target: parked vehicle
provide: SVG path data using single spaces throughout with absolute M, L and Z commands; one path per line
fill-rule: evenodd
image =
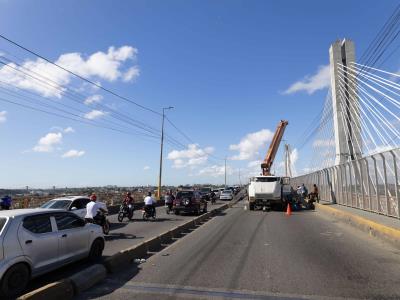
M 142 212 L 142 219 L 146 221 L 150 219 L 155 220 L 156 218 L 156 209 L 150 209 L 150 207 L 146 206 L 144 206 Z
M 207 202 L 201 195 L 200 191 L 188 190 L 180 191 L 177 193 L 173 208 L 176 215 L 178 215 L 181 213 L 193 213 L 197 215 L 203 212 L 203 213 L 207 212 Z
M 118 220 L 119 222 L 123 222 L 123 220 L 126 216 L 130 222 L 131 219 L 132 220 L 134 212 L 134 208 L 133 204 L 128 204 L 122 203 L 120 206 L 119 212 L 118 215 Z
M 110 230 L 110 223 L 108 219 L 107 218 L 107 212 L 104 212 L 99 210 L 97 215 L 98 217 L 94 219 L 89 218 L 85 218 L 85 220 L 87 223 L 91 223 L 96 224 L 102 227 L 103 233 L 106 235 L 108 235 Z
M 288 177 L 266 176 L 258 176 L 251 178 L 248 188 L 249 204 L 249 209 L 252 210 L 259 208 L 265 209 L 263 208 L 269 209 L 273 206 L 278 206 L 283 207 L 285 203 L 286 196 L 291 194 L 290 180 Z
M 218 189 L 214 189 L 212 190 L 217 198 L 218 196 L 219 198 L 220 192 L 220 190 Z
M 10 298 L 14 299 L 24 291 L 29 281 L 33 278 L 75 261 L 85 258 L 96 260 L 101 258 L 104 247 L 104 237 L 100 227 L 92 224 L 86 224 L 84 220 L 73 213 L 60 210 L 37 208 L 39 209 L 21 209 L 2 211 L 0 213 L 0 254 L 0 299 Z
M 220 195 L 220 200 L 229 200 L 229 201 L 233 200 L 233 193 L 231 189 L 225 189 L 227 190 L 223 190 Z
M 57 198 L 50 200 L 42 205 L 41 208 L 56 209 L 60 209 L 73 212 L 74 213 L 79 216 L 79 217 L 84 218 L 86 214 L 86 206 L 90 201 L 89 197 L 83 196 L 67 196 L 63 197 Z M 106 210 L 106 206 L 105 203 L 99 202 L 97 203 L 100 203 Z

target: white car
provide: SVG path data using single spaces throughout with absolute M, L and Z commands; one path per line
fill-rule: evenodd
M 233 200 L 233 194 L 232 190 L 228 189 L 230 190 L 223 190 L 220 195 L 220 200 Z
M 13 298 L 23 292 L 31 278 L 48 272 L 72 262 L 85 258 L 96 260 L 101 258 L 104 247 L 104 238 L 101 226 L 88 223 L 74 214 L 63 210 L 45 209 L 37 208 L 35 209 L 21 209 L 0 211 L 0 258 L 0 300 L 4 297 Z
M 83 196 L 65 196 L 63 197 L 57 198 L 50 200 L 41 206 L 41 208 L 56 209 L 60 209 L 70 211 L 82 218 L 84 218 L 86 214 L 86 206 L 90 201 L 89 197 Z M 107 210 L 105 203 L 99 202 L 103 207 L 103 208 Z

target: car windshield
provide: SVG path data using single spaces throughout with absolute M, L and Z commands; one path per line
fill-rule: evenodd
M 221 193 L 226 194 L 231 194 L 232 193 L 231 190 L 225 190 Z
M 51 200 L 42 205 L 41 208 L 58 209 L 67 209 L 69 206 L 71 202 L 70 200 L 59 200 L 53 199 L 55 200 Z
M 0 217 L 0 235 L 7 221 L 7 218 L 3 217 Z
M 193 197 L 193 192 L 191 191 L 182 191 L 177 193 L 177 198 L 189 198 Z

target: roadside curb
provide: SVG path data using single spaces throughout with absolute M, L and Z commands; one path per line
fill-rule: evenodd
M 64 300 L 69 300 L 98 283 L 104 280 L 108 273 L 116 273 L 128 264 L 136 264 L 134 260 L 145 258 L 153 253 L 160 251 L 163 247 L 167 247 L 177 239 L 181 238 L 206 222 L 219 213 L 231 207 L 229 203 L 221 206 L 199 216 L 148 240 L 138 245 L 122 250 L 107 258 L 100 264 L 93 265 L 71 276 L 67 279 L 48 284 L 40 288 L 23 295 L 16 299 L 21 300 L 47 300 L 51 299 Z
M 383 225 L 359 216 L 333 208 L 328 205 L 324 205 L 316 203 L 316 207 L 320 210 L 330 214 L 344 222 L 367 233 L 372 236 L 376 237 L 390 243 L 399 248 L 400 248 L 400 230 L 389 226 Z

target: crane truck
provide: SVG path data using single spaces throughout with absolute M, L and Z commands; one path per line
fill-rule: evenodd
M 291 194 L 290 177 L 282 177 L 271 175 L 271 169 L 277 152 L 284 133 L 285 129 L 288 124 L 287 120 L 281 120 L 278 125 L 264 160 L 261 164 L 261 175 L 250 178 L 250 183 L 248 187 L 248 192 L 249 210 L 261 209 L 268 210 L 273 206 L 283 206 L 285 201 L 285 196 Z

